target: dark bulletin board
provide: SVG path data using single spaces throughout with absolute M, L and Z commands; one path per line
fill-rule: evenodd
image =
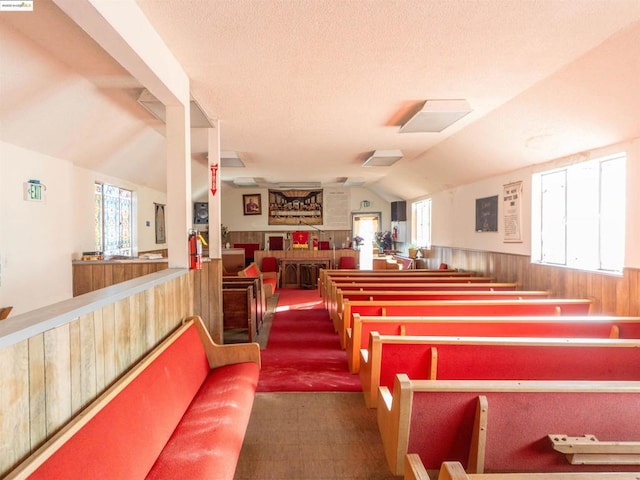
M 477 199 L 476 200 L 476 224 L 475 228 L 476 232 L 498 232 L 498 195 Z

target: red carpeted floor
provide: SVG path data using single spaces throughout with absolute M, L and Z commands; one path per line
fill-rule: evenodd
M 288 392 L 331 391 L 344 392 L 361 391 L 359 376 L 349 374 L 345 351 L 341 349 L 339 339 L 317 290 L 279 289 L 278 305 L 274 315 L 266 349 L 262 350 L 262 367 L 258 388 L 258 392 Z

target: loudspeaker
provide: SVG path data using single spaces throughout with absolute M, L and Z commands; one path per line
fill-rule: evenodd
M 406 201 L 398 201 L 394 202 L 391 202 L 391 221 L 406 221 Z
M 194 202 L 194 224 L 208 224 L 208 202 Z

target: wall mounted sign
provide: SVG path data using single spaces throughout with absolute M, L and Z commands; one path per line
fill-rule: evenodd
M 476 200 L 476 223 L 475 228 L 476 232 L 498 232 L 498 195 L 477 199 Z
M 323 190 L 269 190 L 269 225 L 323 225 Z
M 521 231 L 521 213 L 522 181 L 511 183 L 503 186 L 503 196 L 502 201 L 503 205 L 504 237 L 504 242 L 522 242 Z
M 24 183 L 24 200 L 27 201 L 44 202 L 46 198 L 46 187 L 43 183 L 42 185 L 39 180 L 30 180 Z

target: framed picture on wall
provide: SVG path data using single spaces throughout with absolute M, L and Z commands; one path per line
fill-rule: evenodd
M 156 203 L 154 204 L 155 210 L 155 222 L 156 244 L 161 244 L 166 243 L 165 213 L 165 205 Z
M 244 215 L 261 215 L 262 211 L 261 204 L 261 194 L 243 194 L 243 209 Z

